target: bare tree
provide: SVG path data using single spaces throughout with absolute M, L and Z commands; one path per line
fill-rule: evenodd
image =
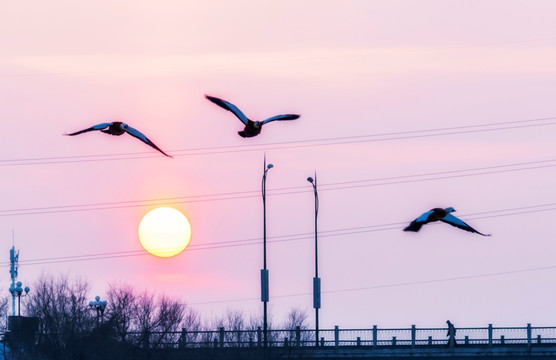
M 120 335 L 122 341 L 124 342 L 131 328 L 137 301 L 137 295 L 134 289 L 130 285 L 123 283 L 110 283 L 108 287 L 108 303 L 106 311 L 106 315 L 114 325 L 116 333 Z
M 180 301 L 174 300 L 165 295 L 161 295 L 157 300 L 156 306 L 157 305 L 154 330 L 156 333 L 153 342 L 153 347 L 159 347 L 170 346 L 167 344 L 174 344 L 178 342 L 183 321 L 186 310 L 185 304 Z
M 199 313 L 193 309 L 189 307 L 186 307 L 185 315 L 184 316 L 182 325 L 186 330 L 191 331 L 200 331 L 201 329 L 201 319 Z
M 226 335 L 224 341 L 229 344 L 233 344 L 233 346 L 240 346 L 248 344 L 248 335 L 245 331 L 246 323 L 245 316 L 244 312 L 240 310 L 236 310 L 228 309 L 223 317 L 220 321 L 219 327 L 224 329 L 226 331 Z
M 203 346 L 211 346 L 215 338 L 214 332 L 223 326 L 223 318 L 214 318 L 207 320 L 206 318 L 202 321 L 201 328 L 200 340 L 203 344 Z
M 108 291 L 109 302 L 106 315 L 115 323 L 116 331 L 121 334 L 121 338 L 130 341 L 136 345 L 145 347 L 156 348 L 176 345 L 180 340 L 184 343 L 197 337 L 200 325 L 199 315 L 191 309 L 187 308 L 186 304 L 182 302 L 163 295 L 156 297 L 154 293 L 144 290 L 139 292 L 129 285 L 120 283 L 110 283 Z M 187 334 L 185 339 L 181 339 L 182 328 L 193 333 Z
M 94 319 L 88 306 L 88 294 L 90 286 L 86 281 L 79 279 L 70 281 L 68 275 L 60 275 L 56 278 L 43 274 L 33 286 L 33 290 L 27 299 L 26 314 L 38 318 L 42 344 L 48 353 L 55 358 L 63 358 L 68 357 L 75 339 L 92 330 Z
M 0 298 L 0 332 L 1 334 L 5 334 L 7 327 L 8 308 L 9 298 L 7 297 L 3 297 L 5 298 Z M 0 357 L 5 358 L 6 358 L 6 354 L 3 352 L 5 351 L 5 347 L 3 345 L 0 349 Z
M 249 336 L 256 345 L 259 341 L 263 342 L 263 333 L 262 331 L 264 322 L 263 313 L 259 313 L 255 315 L 251 314 L 248 321 L 246 325 L 247 330 L 249 330 Z M 280 335 L 274 330 L 274 320 L 271 312 L 267 319 L 267 324 L 268 328 L 267 339 L 270 345 L 280 340 Z
M 185 312 L 182 319 L 182 324 L 180 340 L 180 346 L 184 347 L 189 346 L 188 344 L 192 342 L 198 342 L 201 338 L 201 322 L 199 313 L 186 305 Z
M 89 284 L 81 279 L 71 280 L 67 275 L 55 277 L 43 275 L 33 286 L 33 290 L 26 302 L 26 315 L 39 317 L 41 333 L 50 353 L 43 356 L 60 359 L 71 358 L 78 354 L 84 353 L 85 349 L 93 349 L 96 353 L 105 355 L 140 354 L 135 352 L 138 347 L 159 348 L 185 346 L 195 341 L 204 340 L 212 346 L 214 342 L 223 340 L 226 345 L 236 347 L 256 345 L 262 340 L 262 313 L 248 317 L 242 310 L 227 310 L 220 318 L 214 318 L 206 329 L 210 331 L 202 331 L 201 320 L 198 313 L 180 300 L 176 300 L 164 295 L 157 295 L 148 291 L 138 291 L 128 284 L 112 283 L 108 286 L 108 305 L 105 313 L 107 320 L 99 327 L 95 320 L 95 313 L 88 308 L 88 300 Z M 314 334 L 309 328 L 307 311 L 297 308 L 292 308 L 278 330 L 274 329 L 272 317 L 268 318 L 268 345 L 273 346 L 286 341 L 293 345 L 299 340 L 301 344 L 314 341 Z M 8 301 L 0 299 L 0 314 L 6 312 Z
M 150 335 L 156 326 L 155 321 L 155 309 L 156 305 L 154 299 L 154 295 L 144 290 L 136 296 L 135 304 L 131 319 L 133 329 L 137 334 L 135 341 L 137 345 L 140 345 L 144 347 L 150 347 Z
M 73 334 L 81 332 L 90 331 L 93 320 L 90 309 L 87 306 L 89 298 L 88 294 L 90 287 L 88 283 L 81 279 L 77 279 L 70 281 L 68 275 L 61 275 L 57 278 L 49 277 L 43 274 L 33 286 L 34 290 L 30 295 L 27 301 L 26 312 L 28 315 L 38 317 L 40 326 L 43 333 L 62 334 L 62 333 Z
M 283 325 L 283 328 L 287 330 L 291 330 L 299 327 L 303 330 L 308 329 L 308 320 L 307 322 L 308 315 L 306 311 L 298 307 L 291 309 L 286 318 L 286 320 Z
M 299 307 L 295 307 L 290 310 L 282 327 L 289 332 L 289 339 L 292 341 L 298 341 L 299 339 L 300 344 L 309 342 L 314 341 L 314 336 L 313 332 L 308 331 L 309 327 L 308 320 L 307 322 L 308 316 L 307 311 L 303 310 Z
M 7 297 L 3 297 L 5 298 L 0 298 L 0 333 L 5 333 L 7 329 L 7 324 L 6 322 L 8 314 L 8 308 L 9 298 Z

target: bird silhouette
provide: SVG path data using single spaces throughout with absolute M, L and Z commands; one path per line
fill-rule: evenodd
M 279 115 L 271 117 L 263 121 L 254 121 L 249 119 L 245 116 L 241 110 L 234 105 L 228 102 L 218 98 L 205 95 L 206 98 L 217 105 L 233 113 L 245 126 L 244 131 L 238 131 L 239 135 L 244 138 L 253 137 L 260 134 L 263 125 L 270 122 L 275 121 L 293 120 L 298 119 L 301 115 L 291 114 Z
M 441 221 L 456 227 L 470 232 L 479 234 L 483 236 L 490 236 L 490 234 L 484 234 L 476 230 L 460 219 L 452 215 L 451 213 L 456 211 L 453 207 L 449 207 L 444 209 L 440 208 L 434 208 L 429 211 L 424 213 L 416 219 L 410 223 L 410 225 L 405 228 L 404 227 L 404 231 L 409 231 L 416 232 L 420 230 L 423 225 L 432 222 L 437 221 Z
M 172 157 L 166 153 L 157 146 L 142 133 L 139 131 L 122 122 L 114 122 L 104 123 L 98 124 L 86 129 L 81 130 L 73 133 L 65 134 L 63 135 L 73 136 L 92 131 L 100 131 L 104 133 L 116 136 L 119 136 L 125 133 L 127 133 L 162 153 L 163 154 L 168 157 Z

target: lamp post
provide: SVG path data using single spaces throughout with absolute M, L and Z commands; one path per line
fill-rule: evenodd
M 103 314 L 107 305 L 107 301 L 100 301 L 100 296 L 95 296 L 95 301 L 91 301 L 89 302 L 89 306 L 92 310 L 96 310 L 97 314 L 97 327 L 99 323 L 99 319 L 101 320 L 100 322 L 103 323 Z
M 18 299 L 18 316 L 21 316 L 21 312 L 20 301 L 22 296 L 27 296 L 30 290 L 30 288 L 28 287 L 22 288 L 22 283 L 23 282 L 19 281 L 14 285 L 16 285 L 14 288 L 13 284 L 9 289 L 9 290 L 13 297 L 17 297 Z M 25 291 L 25 295 L 21 294 Z
M 319 310 L 321 306 L 321 281 L 318 275 L 318 241 L 317 220 L 318 216 L 319 202 L 317 188 L 317 178 L 315 172 L 315 178 L 309 177 L 308 176 L 307 181 L 311 183 L 313 187 L 314 192 L 315 206 L 315 232 L 315 276 L 313 279 L 313 306 L 315 310 L 315 346 L 319 347 Z
M 263 303 L 263 331 L 264 347 L 266 348 L 268 345 L 268 338 L 267 334 L 268 330 L 267 315 L 267 304 L 269 300 L 269 273 L 267 268 L 266 255 L 266 178 L 268 170 L 274 166 L 271 164 L 266 165 L 266 156 L 264 162 L 264 170 L 262 180 L 262 190 L 263 212 L 263 268 L 261 271 L 261 300 Z

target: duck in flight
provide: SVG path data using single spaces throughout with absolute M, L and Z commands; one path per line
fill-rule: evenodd
M 456 227 L 470 232 L 479 234 L 483 236 L 490 236 L 490 234 L 484 234 L 476 230 L 460 219 L 452 215 L 451 213 L 456 211 L 453 207 L 449 207 L 444 209 L 440 208 L 434 208 L 429 211 L 424 213 L 416 219 L 410 223 L 410 225 L 405 228 L 404 227 L 404 231 L 410 231 L 415 232 L 419 231 L 421 227 L 425 224 L 436 221 L 441 221 Z
M 218 98 L 205 95 L 208 100 L 225 109 L 233 113 L 245 126 L 244 131 L 238 131 L 239 135 L 244 138 L 253 137 L 260 134 L 263 125 L 270 122 L 275 121 L 293 120 L 298 119 L 301 115 L 291 114 L 279 115 L 271 117 L 263 121 L 253 121 L 249 119 L 245 116 L 241 110 L 234 105 L 228 102 Z
M 69 136 L 73 136 L 88 132 L 97 130 L 110 135 L 119 136 L 125 133 L 127 133 L 162 153 L 163 154 L 168 157 L 172 157 L 164 152 L 159 148 L 141 132 L 122 122 L 111 122 L 109 123 L 103 123 L 95 125 L 89 128 L 72 133 L 63 134 Z

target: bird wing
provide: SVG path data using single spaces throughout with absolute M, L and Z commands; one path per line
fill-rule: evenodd
M 163 154 L 168 157 L 172 157 L 164 152 L 145 136 L 144 134 L 137 130 L 129 126 L 128 126 L 126 130 L 127 133 L 140 140 L 157 150 Z
M 411 231 L 415 232 L 419 231 L 422 226 L 426 223 L 429 217 L 429 216 L 435 211 L 431 210 L 427 212 L 426 212 L 410 223 L 410 225 L 405 228 L 404 227 L 404 231 Z
M 71 136 L 72 136 L 87 132 L 92 131 L 105 129 L 106 128 L 113 124 L 113 123 L 109 122 L 111 123 L 103 123 L 95 125 L 89 128 L 72 133 L 68 134 L 66 134 L 64 135 Z
M 470 232 L 477 233 L 483 236 L 490 236 L 490 234 L 484 234 L 476 230 L 460 219 L 450 214 L 448 214 L 443 218 L 439 220 L 453 226 Z
M 416 219 L 414 220 L 417 222 L 426 223 L 429 217 L 434 211 L 435 210 L 431 210 L 424 213 Z
M 416 232 L 420 230 L 423 225 L 423 223 L 422 222 L 418 222 L 414 220 L 405 228 L 404 227 L 403 231 L 409 231 Z
M 294 120 L 299 118 L 300 116 L 301 115 L 291 114 L 283 114 L 285 115 L 280 115 L 274 116 L 263 121 L 263 124 L 265 124 L 269 122 L 275 121 Z
M 246 126 L 248 123 L 248 118 L 244 115 L 242 111 L 234 105 L 228 102 L 221 99 L 205 95 L 206 98 L 212 102 L 225 109 L 232 112 L 236 117 L 238 117 Z

